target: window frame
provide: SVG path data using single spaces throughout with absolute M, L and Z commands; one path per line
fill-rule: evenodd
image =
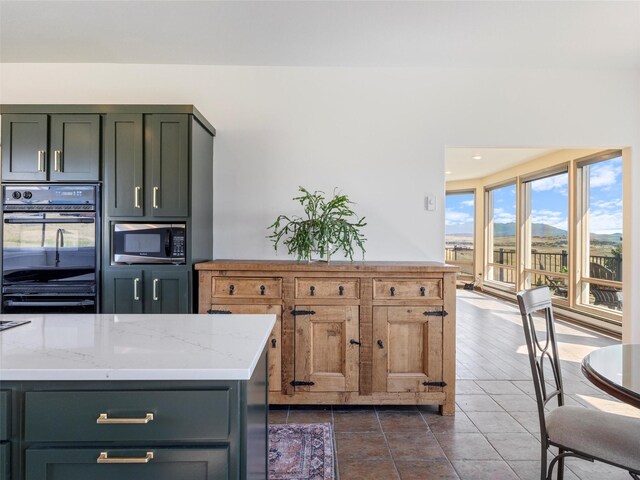
M 471 265 L 472 274 L 471 275 L 464 273 L 460 270 L 457 275 L 458 278 L 462 280 L 475 281 L 477 274 L 476 268 L 477 250 L 476 240 L 477 220 L 477 199 L 476 190 L 472 188 L 473 189 L 463 189 L 445 190 L 445 219 L 446 217 L 446 197 L 449 195 L 463 195 L 468 194 L 472 195 L 474 204 L 473 205 L 473 250 L 471 262 L 451 260 L 447 259 L 446 234 L 446 224 L 445 227 L 445 262 L 448 264 L 463 266 Z

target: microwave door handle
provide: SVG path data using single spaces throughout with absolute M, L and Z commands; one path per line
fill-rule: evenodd
M 165 255 L 167 258 L 171 258 L 172 256 L 173 233 L 173 230 L 174 229 L 170 228 L 166 231 L 168 232 L 167 239 L 165 242 Z

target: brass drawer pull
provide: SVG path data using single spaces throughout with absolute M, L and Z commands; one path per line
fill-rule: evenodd
M 117 457 L 113 458 L 109 458 L 108 452 L 101 452 L 98 457 L 96 461 L 97 463 L 108 464 L 134 464 L 147 463 L 154 458 L 154 452 L 146 452 L 146 456 L 142 458 Z
M 147 424 L 154 420 L 154 413 L 147 413 L 144 418 L 108 418 L 108 413 L 101 413 L 95 423 L 102 424 Z

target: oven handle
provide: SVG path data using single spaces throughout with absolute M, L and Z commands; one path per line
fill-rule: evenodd
M 5 306 L 26 306 L 24 307 L 39 306 L 45 307 L 52 306 L 52 307 L 59 306 L 91 306 L 96 303 L 92 300 L 70 301 L 56 302 L 58 301 L 27 301 L 5 300 L 4 303 Z
M 12 218 L 5 218 L 3 223 L 18 224 L 45 224 L 49 223 L 62 224 L 87 223 L 95 223 L 95 218 L 79 218 L 73 219 L 69 218 L 61 219 L 42 219 L 30 218 L 26 219 Z

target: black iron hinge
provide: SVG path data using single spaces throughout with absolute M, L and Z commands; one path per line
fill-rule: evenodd
M 447 312 L 443 310 L 437 310 L 435 311 L 427 311 L 423 312 L 423 315 L 428 316 L 441 316 L 443 317 L 448 315 L 448 312 Z
M 232 311 L 228 310 L 217 310 L 211 309 L 206 312 L 209 314 L 232 314 Z
M 295 316 L 300 315 L 315 315 L 316 312 L 312 310 L 293 310 L 292 309 L 291 314 Z
M 293 386 L 311 386 L 315 385 L 315 383 L 311 381 L 297 381 L 295 380 L 289 383 Z
M 426 386 L 445 387 L 447 386 L 447 383 L 443 381 L 438 381 L 428 382 L 424 381 L 426 382 L 422 382 L 422 385 Z

